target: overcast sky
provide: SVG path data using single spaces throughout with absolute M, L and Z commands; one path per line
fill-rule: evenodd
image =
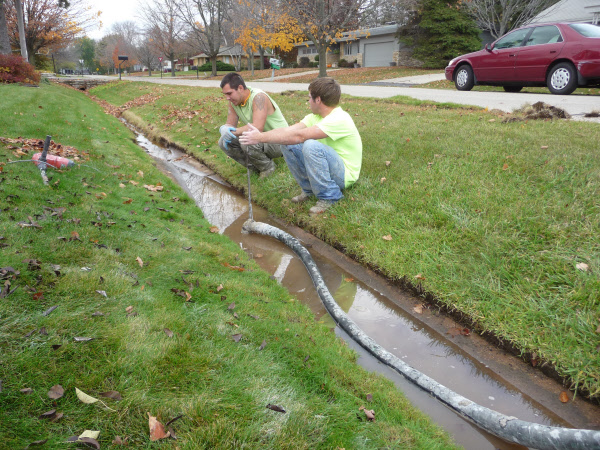
M 139 0 L 104 0 L 100 2 L 89 2 L 93 9 L 102 11 L 102 15 L 100 16 L 103 26 L 99 31 L 96 27 L 88 31 L 88 37 L 97 40 L 106 34 L 111 27 L 113 23 L 126 21 L 128 20 L 140 22 L 138 17 L 140 4 Z

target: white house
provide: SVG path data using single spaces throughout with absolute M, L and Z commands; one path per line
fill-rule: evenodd
M 562 0 L 543 11 L 528 23 L 564 22 L 581 22 L 595 24 L 600 24 L 600 0 Z

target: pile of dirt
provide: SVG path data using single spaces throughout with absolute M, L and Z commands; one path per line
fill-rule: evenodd
M 520 109 L 515 111 L 509 116 L 503 119 L 502 122 L 505 123 L 533 120 L 562 119 L 570 119 L 572 116 L 562 109 L 541 102 L 537 102 L 532 105 L 526 105 Z

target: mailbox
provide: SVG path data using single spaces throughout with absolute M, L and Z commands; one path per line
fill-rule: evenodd
M 118 58 L 119 61 L 126 61 L 128 60 L 128 56 L 124 55 L 119 55 Z

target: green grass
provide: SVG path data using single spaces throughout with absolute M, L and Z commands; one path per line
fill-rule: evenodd
M 29 162 L 6 164 L 32 155 L 16 156 L 16 145 L 0 144 L 0 267 L 16 269 L 0 282 L 9 294 L 0 299 L 0 448 L 23 448 L 37 440 L 49 439 L 43 448 L 64 449 L 66 439 L 87 430 L 99 430 L 101 448 L 121 448 L 111 442 L 118 436 L 128 439 L 130 448 L 229 448 L 453 448 L 448 436 L 408 403 L 391 382 L 357 367 L 355 354 L 325 326 L 316 323 L 310 310 L 296 301 L 233 242 L 210 229 L 197 206 L 175 183 L 156 169 L 152 160 L 133 141 L 133 133 L 78 91 L 44 83 L 37 89 L 8 85 L 0 85 L 2 137 L 43 138 L 50 134 L 56 142 L 78 148 L 83 165 L 63 171 L 49 170 L 50 184 L 44 187 L 38 169 Z M 148 411 L 164 424 L 182 413 L 184 417 L 173 424 L 178 442 L 149 441 Z M 155 88 L 121 83 L 97 91 L 113 99 L 121 92 L 125 101 Z M 75 395 L 75 387 L 95 398 L 112 389 L 121 393 L 122 401 L 100 398 L 107 406 L 81 403 Z M 362 404 L 376 411 L 377 422 L 360 421 Z M 52 401 L 46 393 L 57 383 L 66 389 L 63 397 Z M 52 408 L 65 415 L 55 423 L 38 417 Z M 163 91 L 165 105 L 181 91 Z M 285 415 L 266 408 L 268 402 L 285 408 Z M 162 186 L 163 191 L 149 190 L 145 185 Z M 366 393 L 373 393 L 373 403 L 366 403 Z M 75 337 L 94 338 L 87 342 L 76 342 Z M 237 333 L 243 334 L 240 343 L 231 338 Z M 51 314 L 43 315 L 51 306 L 59 306 Z M 29 395 L 19 391 L 27 387 L 33 390 Z M 33 221 L 41 227 L 27 227 Z
M 571 380 L 573 388 L 596 398 L 600 395 L 600 356 L 597 351 L 599 310 L 599 221 L 600 165 L 596 153 L 597 124 L 563 121 L 501 122 L 505 116 L 475 108 L 420 102 L 400 97 L 388 100 L 344 97 L 343 104 L 355 120 L 364 142 L 364 159 L 360 180 L 328 214 L 312 219 L 308 214 L 308 205 L 292 205 L 288 199 L 299 192 L 283 161 L 278 161 L 281 170 L 267 180 L 253 179 L 253 198 L 276 215 L 300 226 L 397 282 L 427 292 L 448 309 L 461 312 L 474 321 L 479 334 L 491 333 L 521 350 L 524 355 L 554 366 L 559 374 Z M 246 182 L 244 169 L 224 156 L 217 146 L 218 126 L 225 122 L 227 104 L 218 90 L 177 87 L 159 87 L 124 83 L 97 94 L 105 98 L 129 98 L 150 88 L 161 99 L 127 111 L 126 117 L 141 127 L 152 123 L 150 132 L 178 143 L 244 191 Z M 289 123 L 297 122 L 308 112 L 305 92 L 275 96 Z M 588 264 L 589 271 L 577 270 L 578 263 Z

